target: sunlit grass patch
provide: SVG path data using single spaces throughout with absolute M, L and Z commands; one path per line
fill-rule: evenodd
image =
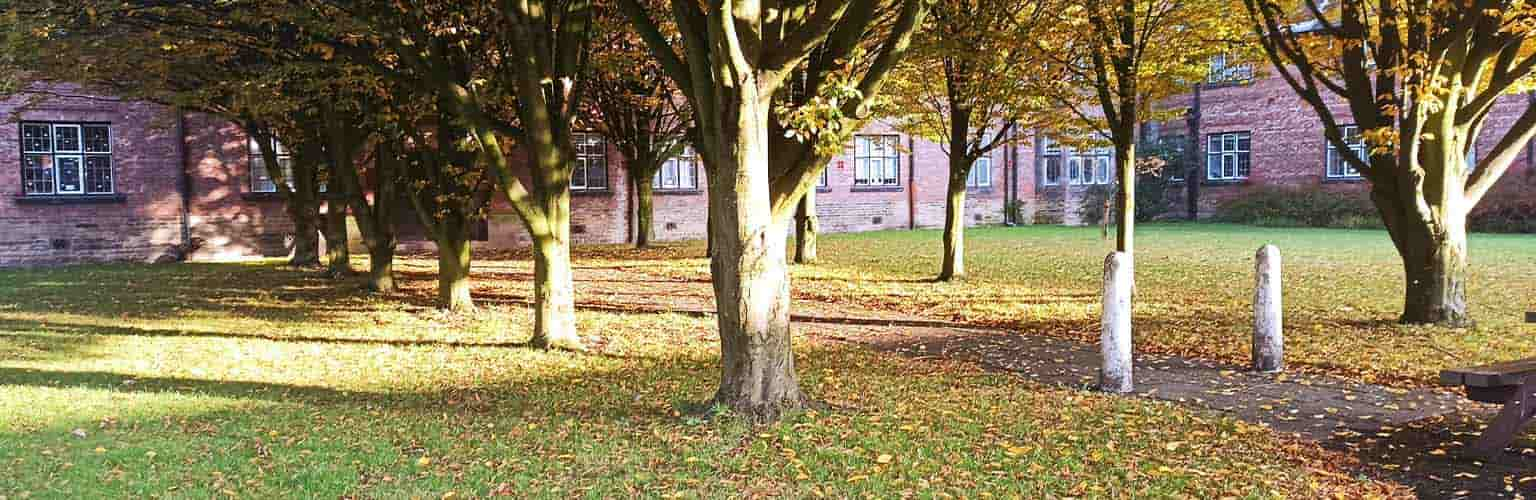
M 1214 497 L 1237 492 L 1254 498 L 1401 495 L 1402 489 L 1349 475 L 1348 458 L 1279 439 L 1268 431 L 1162 404 L 1048 388 L 952 362 L 914 362 L 845 344 L 801 337 L 797 359 L 803 388 L 835 409 L 798 414 L 774 425 L 752 426 L 730 416 L 692 413 L 695 403 L 711 396 L 719 371 L 713 318 L 692 314 L 580 311 L 577 322 L 596 348 L 591 355 L 526 349 L 528 310 L 515 302 L 527 261 L 514 255 L 486 259 L 476 288 L 509 300 L 484 302 L 473 316 L 446 315 L 420 304 L 430 291 L 430 279 L 406 275 L 407 291 L 388 297 L 368 297 L 354 285 L 328 286 L 325 280 L 269 262 L 256 265 L 113 266 L 0 272 L 0 301 L 15 305 L 0 311 L 0 496 L 55 498 L 184 497 L 331 497 L 391 498 L 502 495 L 543 498 L 799 496 L 1154 496 Z M 674 263 L 653 256 L 693 252 L 682 244 L 643 254 L 608 248 L 584 254 L 578 266 L 590 270 L 608 266 L 672 272 Z M 404 271 L 421 270 L 422 260 L 410 259 Z M 695 267 L 703 261 L 693 257 L 676 266 Z M 28 292 L 29 283 L 59 283 Z

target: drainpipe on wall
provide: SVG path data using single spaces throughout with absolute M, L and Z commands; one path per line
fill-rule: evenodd
M 189 261 L 193 250 L 190 223 L 190 212 L 192 204 L 192 176 L 190 170 L 190 159 L 188 149 L 186 145 L 186 115 L 183 109 L 174 108 L 177 118 L 176 132 L 177 142 L 177 156 L 181 164 L 178 188 L 182 203 L 182 209 L 180 214 L 182 245 L 178 256 L 181 261 Z
M 909 230 L 914 230 L 917 228 L 915 200 L 916 202 L 916 195 L 915 175 L 916 169 L 915 140 L 910 135 L 908 139 L 909 156 L 908 161 L 909 166 L 908 187 Z
M 627 187 L 626 208 L 626 243 L 632 244 L 638 241 L 638 236 L 635 223 L 638 213 L 638 208 L 635 198 L 637 195 L 637 189 L 634 180 L 629 178 L 631 174 L 627 168 L 623 170 L 624 180 Z
M 1189 145 L 1186 155 L 1186 172 L 1184 176 L 1186 185 L 1186 203 L 1187 215 L 1191 221 L 1198 220 L 1200 185 L 1202 181 L 1205 169 L 1201 168 L 1202 162 L 1201 147 L 1204 141 L 1200 133 L 1200 123 L 1202 118 L 1201 99 L 1202 84 L 1196 83 L 1193 87 L 1193 96 L 1187 124 Z

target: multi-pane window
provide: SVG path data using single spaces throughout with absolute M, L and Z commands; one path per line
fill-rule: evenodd
M 899 135 L 857 135 L 855 139 L 855 186 L 899 186 Z
M 1043 140 L 1042 153 L 1042 185 L 1056 185 L 1060 184 L 1062 172 L 1062 161 L 1063 151 L 1059 144 L 1047 138 Z
M 977 159 L 973 164 L 967 178 L 967 187 L 976 188 L 983 188 L 992 186 L 992 162 L 990 157 L 984 156 Z
M 1326 177 L 1338 179 L 1356 179 L 1361 177 L 1359 172 L 1334 145 L 1333 141 L 1327 140 L 1327 154 Z M 1357 126 L 1347 125 L 1340 128 L 1345 143 L 1350 151 L 1353 151 L 1357 158 L 1367 160 L 1368 151 L 1362 134 Z
M 1247 132 L 1232 132 L 1228 133 L 1209 134 L 1208 138 L 1207 155 L 1207 180 L 1240 180 L 1248 178 L 1251 170 L 1251 134 Z
M 1110 148 L 1101 147 L 1078 151 L 1067 159 L 1067 171 L 1068 183 L 1076 185 L 1103 184 L 1110 184 L 1112 177 L 1110 173 L 1112 152 Z
M 593 133 L 578 133 L 573 135 L 573 143 L 576 154 L 576 163 L 571 179 L 571 189 L 576 190 L 608 190 L 607 151 L 606 142 L 601 135 Z
M 115 191 L 110 126 L 105 124 L 69 123 L 48 123 L 22 122 L 22 182 L 24 195 L 73 195 L 110 194 Z
M 278 191 L 277 184 L 268 167 L 258 139 L 253 137 L 248 140 L 250 191 L 256 193 L 272 193 Z M 272 146 L 276 155 L 277 165 L 286 186 L 292 189 L 294 178 L 293 164 L 290 150 L 279 141 L 273 140 Z
M 1212 84 L 1243 82 L 1252 80 L 1254 76 L 1252 64 L 1239 61 L 1233 56 L 1225 54 L 1220 54 L 1212 58 L 1209 67 L 1207 82 Z
M 817 188 L 829 188 L 829 168 L 823 168 L 818 178 Z
M 698 190 L 698 162 L 696 153 L 691 146 L 686 148 L 679 155 L 664 162 L 653 180 L 653 188 L 660 190 Z

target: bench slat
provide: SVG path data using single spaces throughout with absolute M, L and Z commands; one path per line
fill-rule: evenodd
M 1464 385 L 1472 387 L 1493 387 L 1519 385 L 1529 376 L 1536 375 L 1536 357 L 1519 360 L 1466 368 L 1441 371 L 1441 381 L 1447 385 Z

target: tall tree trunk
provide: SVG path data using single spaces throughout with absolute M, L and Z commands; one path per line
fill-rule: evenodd
M 1119 186 L 1116 198 L 1117 212 L 1117 251 L 1134 255 L 1135 197 L 1136 181 L 1134 131 L 1127 131 L 1125 135 L 1131 138 L 1124 144 L 1116 144 L 1115 150 L 1115 161 Z
M 966 161 L 961 154 L 951 160 L 950 173 L 947 189 L 944 232 L 943 237 L 944 252 L 941 271 L 937 279 L 941 281 L 951 281 L 965 277 L 964 255 L 964 232 L 965 228 L 964 209 L 966 194 L 966 181 L 969 165 L 957 165 Z
M 327 207 L 324 219 L 325 225 L 324 235 L 326 244 L 327 264 L 327 274 L 334 278 L 346 277 L 355 274 L 350 264 L 350 249 L 348 244 L 349 234 L 347 222 L 347 210 L 342 197 L 332 197 L 327 202 Z
M 534 247 L 535 281 L 535 311 L 534 332 L 531 343 L 535 348 L 585 350 L 576 330 L 574 284 L 569 241 L 546 235 L 535 238 Z
M 1436 206 L 1440 227 L 1433 227 L 1404 207 L 1405 202 L 1394 185 L 1374 184 L 1371 197 L 1380 212 L 1402 260 L 1404 272 L 1404 305 L 1400 321 L 1409 324 L 1431 324 L 1452 327 L 1465 327 L 1473 324 L 1469 314 L 1466 294 L 1469 264 L 1467 247 L 1466 212 Z
M 384 293 L 391 293 L 395 291 L 396 287 L 393 275 L 393 260 L 395 256 L 396 246 L 392 237 L 387 244 L 373 245 L 369 247 L 369 262 L 368 289 L 375 292 Z
M 635 243 L 637 248 L 648 248 L 651 243 L 653 228 L 654 204 L 654 190 L 649 176 L 637 176 L 631 176 L 636 196 L 636 226 Z
M 714 401 L 757 420 L 777 419 L 784 411 L 800 408 L 806 403 L 795 374 L 791 342 L 789 281 L 784 234 L 788 217 L 776 218 L 771 204 L 767 130 L 770 109 L 768 96 L 758 96 L 759 89 L 752 76 L 738 76 L 737 93 L 721 100 L 731 109 L 721 109 L 720 129 L 710 149 L 718 154 L 709 189 L 712 244 L 711 266 L 721 341 L 722 380 Z
M 473 309 L 474 305 L 470 290 L 471 248 L 468 220 L 455 214 L 450 214 L 438 223 L 442 226 L 436 234 L 439 262 L 439 277 L 438 304 L 440 308 L 455 311 L 465 311 Z
M 1408 238 L 1406 252 L 1402 255 L 1405 273 L 1405 301 L 1401 322 L 1413 324 L 1433 324 L 1452 327 L 1467 327 L 1472 325 L 1466 295 L 1468 272 L 1467 236 L 1465 229 L 1465 217 L 1453 223 L 1446 221 L 1447 229 L 1437 234 L 1420 230 Z
M 816 189 L 807 190 L 797 207 L 796 220 L 796 241 L 795 264 L 814 264 L 817 260 L 817 238 L 819 230 L 819 223 L 816 208 Z
M 290 218 L 294 224 L 293 249 L 289 264 L 296 267 L 311 267 L 320 265 L 320 230 L 319 226 L 320 218 L 317 201 L 296 191 L 288 201 L 287 207 Z

